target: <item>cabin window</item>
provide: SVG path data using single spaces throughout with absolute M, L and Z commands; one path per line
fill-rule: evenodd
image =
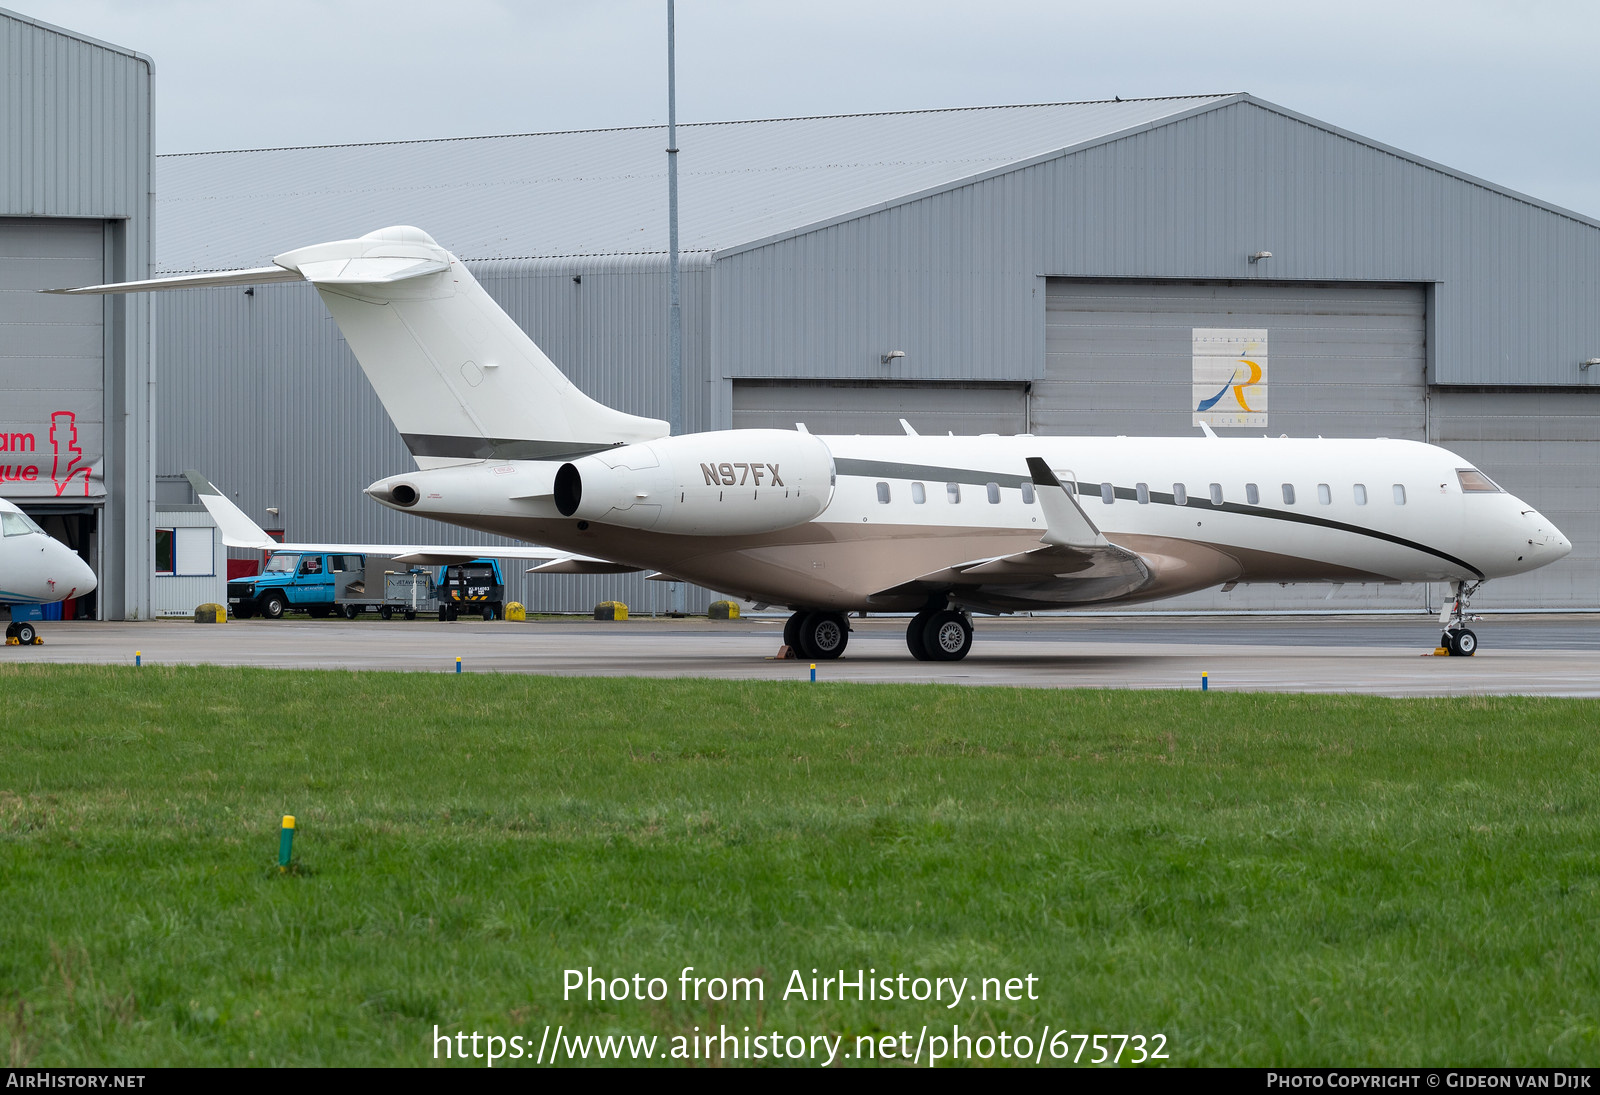
M 1326 505 L 1331 504 L 1331 490 L 1329 485 L 1321 482 L 1318 486 L 1318 499 L 1321 504 Z
M 1257 484 L 1251 483 L 1246 483 L 1246 500 L 1248 505 L 1259 505 L 1260 498 L 1259 491 Z
M 1295 505 L 1295 491 L 1292 484 L 1284 483 L 1282 486 L 1282 494 L 1284 505 Z
M 890 487 L 888 483 L 879 481 L 876 485 L 877 500 L 881 504 L 888 504 L 891 498 Z
M 1223 490 L 1221 484 L 1217 483 L 1211 483 L 1209 488 L 1211 501 L 1213 505 L 1220 506 L 1224 504 Z
M 1366 505 L 1368 500 L 1366 488 L 1364 484 L 1358 483 L 1354 485 L 1353 491 L 1355 503 L 1360 506 Z
M 986 484 L 986 492 L 989 504 L 999 504 L 1001 500 L 999 483 L 991 482 Z
M 1394 504 L 1398 506 L 1402 506 L 1406 504 L 1406 494 L 1404 486 L 1400 484 L 1393 484 L 1393 494 Z
M 1148 484 L 1143 482 L 1136 483 L 1136 499 L 1138 504 L 1145 505 L 1149 504 L 1150 498 Z
M 1478 470 L 1471 468 L 1457 468 L 1458 481 L 1463 492 L 1472 493 L 1483 492 L 1498 493 L 1502 490 L 1488 477 Z
M 920 482 L 913 482 L 911 485 L 911 496 L 914 504 L 924 504 L 926 501 L 926 494 L 924 484 Z
M 955 482 L 950 482 L 946 484 L 948 502 L 952 504 L 958 504 L 961 500 L 960 484 Z
M 1100 486 L 1100 494 L 1103 503 L 1108 505 L 1113 504 L 1115 497 L 1115 490 L 1114 485 L 1110 482 L 1102 482 Z
M 1021 491 L 1023 503 L 1027 505 L 1032 505 L 1035 501 L 1035 494 L 1034 485 L 1031 480 L 1024 480 L 1021 484 Z
M 1181 483 L 1174 483 L 1173 488 L 1173 497 L 1175 505 L 1187 505 L 1187 493 L 1185 485 Z

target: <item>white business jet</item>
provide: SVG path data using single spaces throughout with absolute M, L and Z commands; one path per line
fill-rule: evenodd
M 47 604 L 90 593 L 97 587 L 97 580 L 91 568 L 77 553 L 45 532 L 13 503 L 0 498 L 0 580 L 0 603 L 8 606 Z M 5 639 L 16 639 L 19 645 L 32 645 L 39 641 L 36 628 L 29 621 L 15 621 L 7 624 Z
M 572 552 L 534 572 L 650 571 L 793 609 L 785 640 L 810 659 L 837 658 L 847 646 L 849 611 L 912 612 L 906 644 L 917 659 L 958 661 L 971 649 L 971 614 L 1138 602 L 1249 582 L 1449 582 L 1455 592 L 1441 617 L 1444 645 L 1460 656 L 1476 651 L 1477 637 L 1466 628 L 1468 599 L 1487 579 L 1533 570 L 1565 556 L 1572 547 L 1549 520 L 1449 450 L 1410 441 L 1375 440 L 1031 437 L 814 436 L 803 430 L 744 429 L 669 436 L 668 423 L 615 411 L 583 395 L 486 293 L 460 261 L 417 228 L 397 227 L 280 254 L 271 267 L 68 290 L 99 293 L 305 280 L 315 285 L 416 461 L 417 470 L 377 481 L 366 492 L 385 506 Z

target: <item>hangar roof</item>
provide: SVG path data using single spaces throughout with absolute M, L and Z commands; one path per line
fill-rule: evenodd
M 618 129 L 157 156 L 157 268 L 163 273 L 258 266 L 277 253 L 313 242 L 355 236 L 389 224 L 416 224 L 465 259 L 664 253 L 668 242 L 665 125 Z M 1070 148 L 1169 121 L 1240 96 L 1194 96 L 679 125 L 680 247 L 685 252 L 717 250 L 750 242 Z

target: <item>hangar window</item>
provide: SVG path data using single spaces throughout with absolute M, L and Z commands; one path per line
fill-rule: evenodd
M 155 572 L 157 576 L 213 576 L 215 572 L 214 551 L 214 529 L 203 528 L 163 528 L 155 530 Z
M 1259 490 L 1257 484 L 1251 483 L 1246 483 L 1246 500 L 1248 505 L 1259 505 L 1260 499 Z
M 1295 505 L 1295 491 L 1292 484 L 1284 483 L 1282 486 L 1282 494 L 1284 505 Z
M 1221 484 L 1217 483 L 1211 483 L 1209 490 L 1211 502 L 1214 506 L 1220 506 L 1224 504 L 1223 490 Z
M 876 485 L 877 500 L 881 504 L 888 504 L 891 497 L 889 483 L 880 481 Z
M 1331 490 L 1328 484 L 1321 482 L 1318 486 L 1318 499 L 1321 504 L 1326 505 L 1331 504 Z
M 1149 504 L 1149 492 L 1148 483 L 1140 482 L 1136 484 L 1135 492 L 1138 504 L 1145 505 Z
M 1021 484 L 1021 491 L 1023 503 L 1027 505 L 1031 505 L 1035 503 L 1035 491 L 1033 482 L 1030 480 L 1024 480 Z
M 1115 490 L 1114 485 L 1110 482 L 1102 482 L 1100 486 L 1100 491 L 1102 502 L 1108 505 L 1113 504 L 1115 497 Z
M 1187 505 L 1187 493 L 1185 485 L 1181 483 L 1174 483 L 1173 488 L 1173 497 L 1175 505 Z
M 1356 483 L 1353 489 L 1355 503 L 1360 506 L 1366 505 L 1368 500 L 1366 488 L 1364 484 Z
M 955 482 L 950 482 L 946 484 L 947 494 L 947 499 L 952 504 L 958 504 L 961 500 L 960 484 Z
M 987 498 L 990 504 L 999 504 L 1001 499 L 999 483 L 991 482 L 986 484 L 986 488 Z
M 1458 468 L 1457 473 L 1462 492 L 1492 492 L 1497 493 L 1502 490 L 1488 477 L 1478 470 L 1471 468 Z
M 913 482 L 911 485 L 911 496 L 914 504 L 924 504 L 926 501 L 926 494 L 924 484 L 920 482 Z
M 1393 491 L 1394 505 L 1406 505 L 1406 494 L 1404 486 L 1400 484 L 1393 484 Z

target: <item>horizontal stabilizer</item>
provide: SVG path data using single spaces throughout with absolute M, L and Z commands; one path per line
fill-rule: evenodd
M 144 292 L 226 286 L 249 286 L 277 282 L 297 282 L 305 279 L 299 271 L 278 266 L 271 266 L 237 271 L 182 275 L 170 277 L 72 288 L 39 290 L 45 293 L 61 295 L 111 295 Z

